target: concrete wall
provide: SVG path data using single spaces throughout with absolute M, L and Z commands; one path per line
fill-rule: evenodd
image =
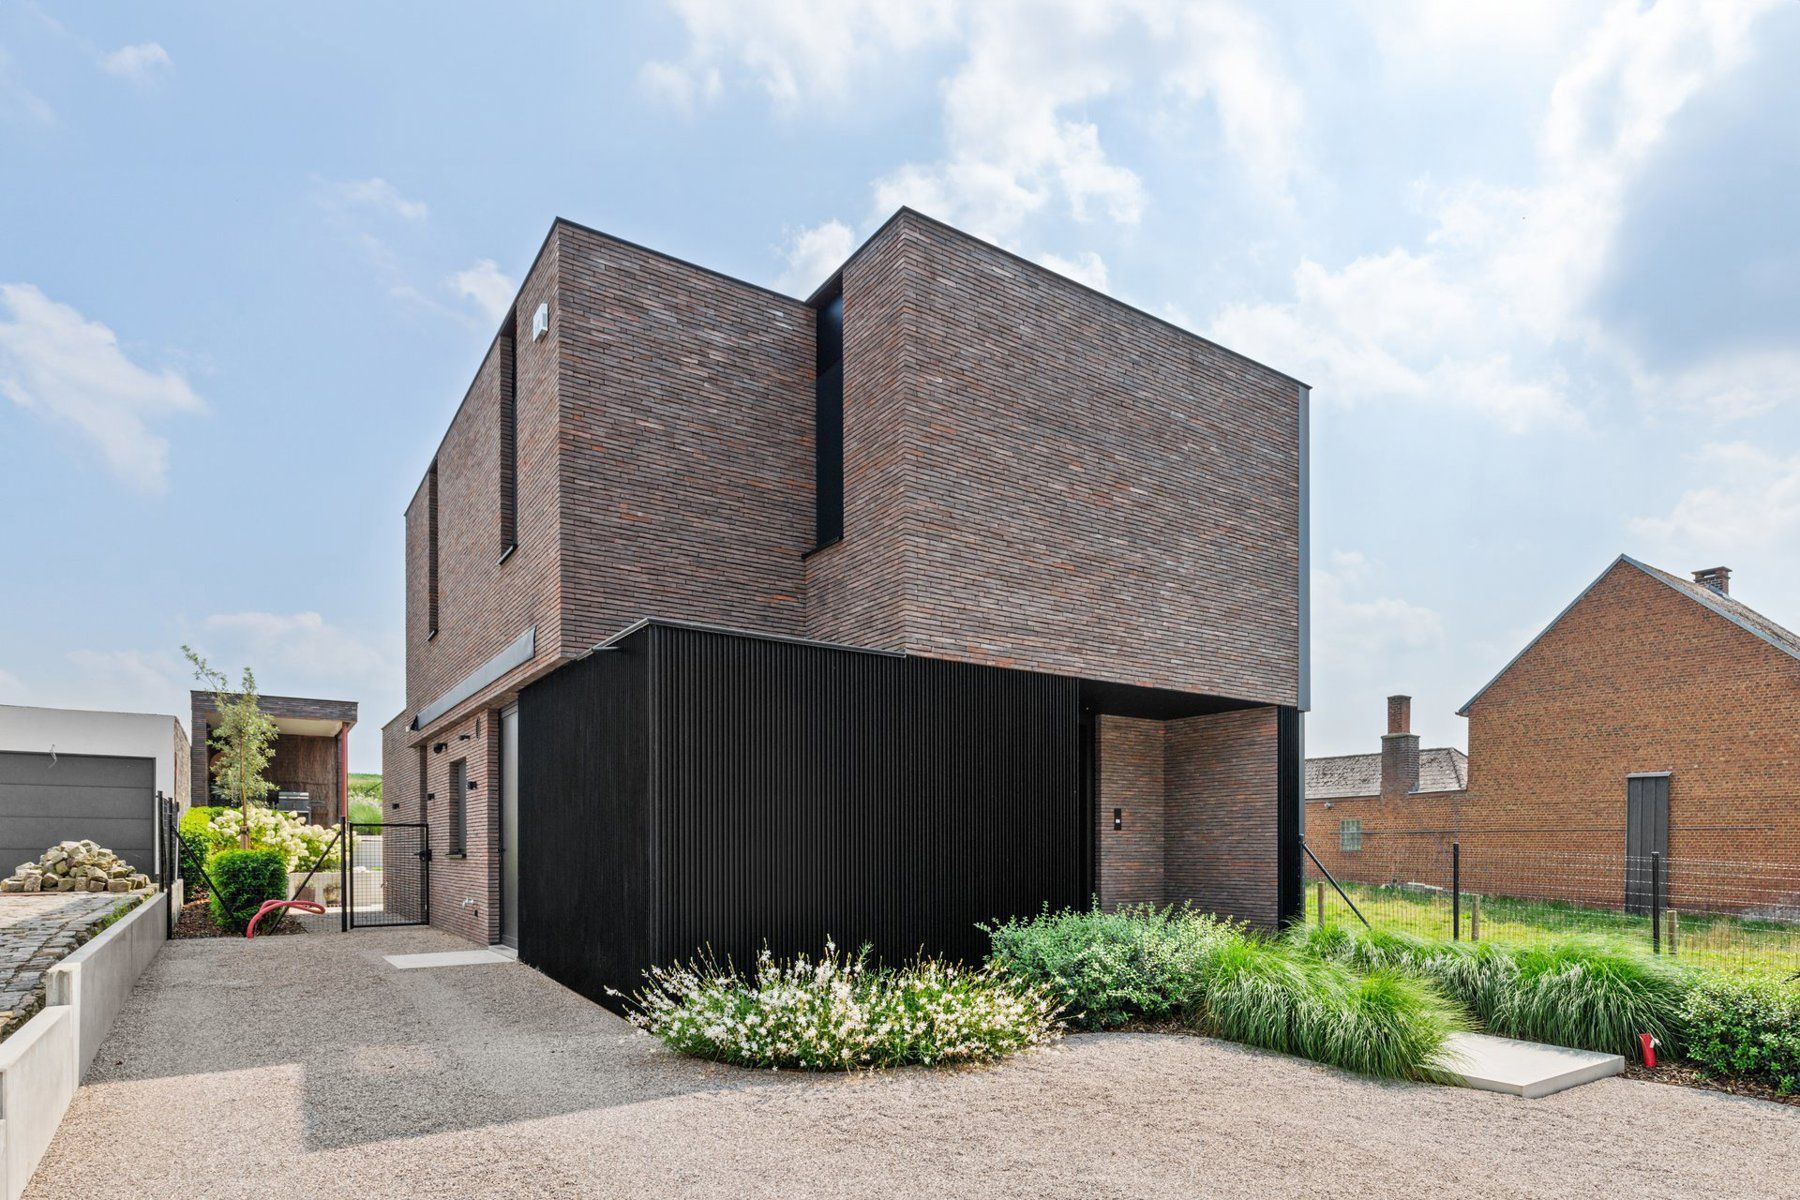
M 169 894 L 157 893 L 50 969 L 45 976 L 47 1007 L 66 1006 L 77 1015 L 79 1045 L 78 1072 L 84 1075 L 141 973 L 167 940 Z
M 76 1014 L 68 1007 L 50 1007 L 41 1011 L 0 1045 L 0 1200 L 18 1200 L 75 1095 L 79 1080 L 79 1040 Z
M 46 976 L 47 1006 L 0 1045 L 0 1200 L 18 1200 L 53 1137 L 89 1063 L 104 1040 L 136 980 L 167 938 L 167 893 L 157 893 L 50 970 Z

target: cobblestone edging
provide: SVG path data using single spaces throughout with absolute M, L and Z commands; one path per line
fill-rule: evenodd
M 0 895 L 0 1039 L 10 1034 L 41 1007 L 44 997 L 44 973 L 89 939 L 108 916 L 123 904 L 135 905 L 150 893 L 142 891 L 123 895 L 112 893 L 45 893 Z

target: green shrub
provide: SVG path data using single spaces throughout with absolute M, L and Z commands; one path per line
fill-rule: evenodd
M 1573 939 L 1521 947 L 1431 940 L 1390 932 L 1314 928 L 1294 942 L 1310 952 L 1364 970 L 1399 970 L 1429 980 L 1466 1009 L 1482 1028 L 1497 1035 L 1634 1056 L 1640 1033 L 1650 1032 L 1672 1053 L 1682 1044 L 1682 1008 L 1694 981 L 1687 972 L 1653 956 L 1608 942 Z
M 217 889 L 210 898 L 211 913 L 220 926 L 233 933 L 242 933 L 264 900 L 287 898 L 288 875 L 286 861 L 281 852 L 271 849 L 229 849 L 215 852 L 207 861 L 207 869 Z
M 1386 970 L 1365 975 L 1292 946 L 1255 937 L 1228 922 L 1189 911 L 1134 907 L 1112 912 L 1053 912 L 991 928 L 994 966 L 1044 989 L 1088 1028 L 1113 1028 L 1134 1018 L 1170 1019 L 1203 1033 L 1383 1077 L 1432 1078 L 1447 1036 L 1467 1022 L 1433 986 Z
M 1198 1003 L 1212 954 L 1238 936 L 1230 924 L 1185 908 L 1161 909 L 1146 905 L 1125 907 L 1113 912 L 1064 910 L 984 928 L 992 938 L 992 962 L 1021 980 L 1052 989 L 1074 1025 L 1091 1029 L 1115 1028 L 1133 1019 L 1170 1020 L 1192 1010 Z
M 372 799 L 361 796 L 352 795 L 348 807 L 348 815 L 350 823 L 360 825 L 380 825 L 385 820 L 379 798 Z
M 214 817 L 228 809 L 223 806 L 194 805 L 184 811 L 179 821 L 178 828 L 183 839 L 193 843 L 197 848 L 207 845 L 211 837 L 210 825 Z
M 1702 981 L 1690 991 L 1683 1013 L 1686 1029 L 1686 1054 L 1705 1074 L 1753 1079 L 1774 1086 L 1782 1095 L 1800 1093 L 1800 988 L 1772 982 L 1749 982 L 1720 977 Z
M 872 968 L 865 952 L 842 958 L 828 941 L 822 958 L 777 962 L 764 950 L 750 979 L 705 962 L 650 970 L 646 987 L 628 1000 L 630 1020 L 679 1053 L 743 1066 L 819 1070 L 878 1068 L 909 1064 L 940 1065 L 994 1059 L 1059 1037 L 1058 1009 L 1046 992 L 990 968 L 974 971 L 928 959 L 892 971 Z

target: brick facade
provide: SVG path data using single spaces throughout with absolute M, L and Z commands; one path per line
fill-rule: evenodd
M 1683 884 L 1717 890 L 1719 872 L 1698 868 L 1701 863 L 1800 864 L 1800 662 L 1631 562 L 1620 560 L 1469 706 L 1470 780 L 1461 823 L 1464 843 L 1527 861 L 1557 852 L 1624 856 L 1627 774 L 1670 771 L 1668 854 L 1673 861 L 1696 864 L 1692 874 L 1672 880 L 1671 902 L 1681 905 Z M 1591 879 L 1592 900 L 1617 904 L 1623 889 L 1621 861 L 1618 880 L 1607 874 Z
M 1287 705 L 1297 703 L 1299 670 L 1299 386 L 1293 380 L 919 215 L 903 211 L 848 263 L 843 273 L 845 352 L 845 535 L 808 562 L 809 630 L 814 636 L 929 655 Z
M 561 220 L 555 223 L 520 292 L 514 335 L 495 339 L 406 514 L 407 712 L 383 730 L 389 801 L 416 790 L 441 795 L 452 753 L 427 755 L 419 784 L 418 748 L 498 725 L 497 712 L 522 686 L 649 615 L 1291 706 L 1299 694 L 1299 385 L 1284 376 L 904 209 L 844 267 L 844 537 L 831 547 L 814 547 L 815 310 L 809 305 Z M 498 864 L 471 822 L 468 857 L 453 868 L 433 862 L 433 921 L 480 941 L 497 929 Z M 533 657 L 416 731 L 410 719 L 529 629 L 537 630 Z M 507 355 L 513 356 L 517 548 L 503 554 Z M 1212 818 L 1274 823 L 1273 800 L 1256 813 L 1209 792 Z M 489 809 L 497 759 L 471 772 Z M 1235 757 L 1203 738 L 1192 743 L 1228 770 Z M 531 339 L 531 314 L 549 304 L 548 336 Z M 1228 888 L 1222 899 L 1256 909 L 1263 897 Z M 436 626 L 432 629 L 431 534 L 436 520 Z M 1196 832 L 1183 863 L 1210 863 Z M 435 849 L 442 806 L 426 804 Z M 1272 708 L 1267 788 L 1274 790 Z M 1274 887 L 1272 853 L 1256 863 Z
M 1100 903 L 1108 909 L 1131 903 L 1186 904 L 1267 927 L 1276 924 L 1277 725 L 1275 708 L 1258 708 L 1165 721 L 1103 716 L 1098 729 L 1099 778 L 1098 817 Z M 1121 828 L 1114 829 L 1114 810 L 1119 808 Z

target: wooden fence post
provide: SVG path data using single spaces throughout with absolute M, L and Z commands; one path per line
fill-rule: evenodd
M 1471 907 L 1470 916 L 1470 942 L 1480 942 L 1480 915 L 1481 897 L 1480 893 L 1473 893 L 1470 898 Z
M 1317 923 L 1323 929 L 1325 922 L 1325 884 L 1322 880 L 1315 883 L 1316 893 Z

